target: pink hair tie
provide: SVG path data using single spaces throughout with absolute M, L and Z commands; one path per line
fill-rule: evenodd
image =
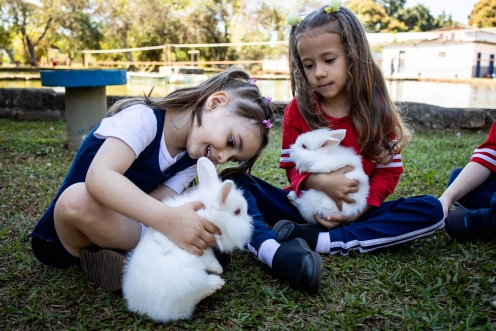
M 270 106 L 272 101 L 272 98 L 270 97 L 266 97 L 265 99 L 268 106 Z
M 250 78 L 249 82 L 248 83 L 252 85 L 254 85 L 256 83 L 257 79 L 255 78 Z
M 270 119 L 266 119 L 268 120 L 263 120 L 262 123 L 266 125 L 264 126 L 268 129 L 271 128 L 273 124 L 272 124 Z

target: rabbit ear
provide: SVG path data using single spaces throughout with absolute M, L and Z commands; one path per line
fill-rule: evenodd
M 340 144 L 340 140 L 333 138 L 326 138 L 324 142 L 320 147 L 327 150 L 339 145 Z
M 339 142 L 343 140 L 346 134 L 346 130 L 344 129 L 340 129 L 336 130 L 331 130 L 328 135 L 330 137 L 339 140 Z
M 199 184 L 202 186 L 206 186 L 208 187 L 215 188 L 219 186 L 219 180 L 218 176 L 217 171 L 214 165 L 209 159 L 205 157 L 201 157 L 197 162 L 197 168 Z
M 219 200 L 219 206 L 221 207 L 225 207 L 225 204 L 227 200 L 227 197 L 234 184 L 233 181 L 229 180 L 227 180 L 223 182 L 221 186 Z

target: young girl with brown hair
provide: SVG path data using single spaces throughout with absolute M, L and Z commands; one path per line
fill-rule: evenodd
M 370 189 L 366 207 L 363 212 L 349 218 L 339 214 L 323 217 L 315 216 L 319 226 L 307 224 L 287 198 L 289 191 L 276 188 L 254 177 L 239 176 L 236 181 L 245 190 L 250 206 L 249 210 L 255 221 L 255 230 L 248 247 L 260 260 L 270 266 L 277 275 L 289 282 L 292 288 L 313 293 L 319 289 L 321 274 L 321 259 L 317 253 L 346 255 L 350 250 L 355 249 L 362 253 L 406 242 L 429 235 L 443 227 L 444 216 L 441 204 L 435 197 L 426 195 L 385 202 L 386 197 L 393 192 L 403 172 L 400 150 L 407 146 L 411 136 L 399 113 L 388 94 L 382 73 L 374 61 L 363 27 L 353 13 L 333 0 L 331 5 L 312 12 L 303 19 L 293 14 L 287 18 L 292 26 L 289 40 L 290 74 L 294 97 L 285 109 L 280 167 L 286 170 L 287 177 L 291 185 L 289 189 L 299 194 L 304 190 L 311 189 L 323 192 L 339 206 L 344 202 L 353 203 L 348 194 L 358 191 L 358 182 L 343 175 L 353 169 L 348 166 L 330 173 L 299 173 L 290 157 L 289 148 L 300 134 L 320 128 L 345 129 L 346 135 L 341 145 L 351 148 L 362 156 L 363 169 L 369 177 Z M 271 230 L 266 224 L 275 225 Z
M 148 226 L 163 233 L 178 246 L 193 254 L 202 255 L 205 248 L 216 243 L 214 236 L 220 230 L 195 212 L 203 206 L 199 201 L 172 208 L 161 202 L 165 197 L 181 193 L 196 175 L 196 160 L 203 156 L 209 158 L 215 165 L 231 161 L 240 162 L 236 170 L 247 174 L 262 150 L 268 143 L 269 134 L 267 126 L 263 122 L 272 117 L 270 102 L 264 97 L 245 71 L 233 68 L 214 76 L 197 86 L 178 89 L 162 99 L 137 98 L 121 100 L 110 108 L 107 116 L 84 140 L 55 198 L 34 229 L 32 237 L 33 252 L 41 262 L 52 267 L 65 268 L 81 263 L 84 274 L 108 291 L 118 290 L 121 286 L 123 257 L 114 250 L 129 251 L 136 246 Z

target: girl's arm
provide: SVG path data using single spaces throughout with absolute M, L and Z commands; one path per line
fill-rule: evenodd
M 460 173 L 457 177 L 445 191 L 439 199 L 442 203 L 445 216 L 447 217 L 451 204 L 459 199 L 480 185 L 490 177 L 491 170 L 476 162 L 469 162 Z
M 216 243 L 213 234 L 220 234 L 218 228 L 198 215 L 195 211 L 203 207 L 200 202 L 189 203 L 178 207 L 171 207 L 160 202 L 142 191 L 123 175 L 135 159 L 135 153 L 127 144 L 117 138 L 109 137 L 102 145 L 91 164 L 87 174 L 85 185 L 88 191 L 94 199 L 111 209 L 121 214 L 153 228 L 163 233 L 177 245 L 191 253 L 202 256 L 203 250 Z
M 162 201 L 166 198 L 177 195 L 177 193 L 172 189 L 166 185 L 159 185 L 157 188 L 152 191 L 149 195 L 154 198 L 160 201 Z

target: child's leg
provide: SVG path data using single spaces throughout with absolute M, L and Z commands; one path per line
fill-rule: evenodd
M 132 250 L 138 244 L 141 234 L 141 224 L 135 221 L 117 213 L 102 205 L 91 197 L 87 191 L 84 183 L 78 183 L 71 186 L 64 191 L 59 198 L 55 206 L 54 219 L 56 231 L 63 245 L 69 253 L 76 257 L 80 257 L 80 249 L 86 247 L 96 245 L 103 248 L 112 248 L 127 251 Z
M 444 217 L 441 204 L 437 198 L 425 195 L 408 198 L 401 198 L 395 201 L 384 202 L 381 206 L 371 209 L 358 220 L 348 225 L 319 233 L 314 247 L 310 246 L 311 249 L 315 249 L 319 252 L 333 254 L 340 253 L 344 255 L 353 249 L 357 249 L 362 253 L 399 244 L 430 235 L 444 226 Z M 288 240 L 308 233 L 307 226 L 281 222 L 282 226 L 277 224 L 277 238 L 282 241 Z
M 445 231 L 448 236 L 460 242 L 483 240 L 488 241 L 496 240 L 496 177 L 490 176 L 486 181 L 457 201 L 462 206 L 467 209 L 450 210 L 446 220 Z M 448 186 L 455 180 L 463 168 L 454 170 L 449 180 Z
M 496 180 L 492 175 L 481 185 L 458 200 L 459 204 L 468 209 L 472 209 L 489 208 L 494 195 L 496 192 Z M 448 182 L 448 187 L 455 180 L 463 168 L 460 168 L 453 171 Z
M 250 177 L 243 175 L 236 175 L 231 178 L 243 192 L 248 204 L 248 214 L 253 217 L 254 228 L 248 248 L 258 259 L 273 269 L 276 274 L 288 282 L 292 288 L 313 293 L 317 291 L 320 284 L 322 264 L 320 256 L 309 249 L 307 243 L 300 238 L 283 244 L 277 243 L 274 231 L 265 223 L 273 224 L 282 219 L 288 219 L 298 222 L 304 222 L 298 211 L 287 198 L 288 192 L 275 187 L 255 177 Z

